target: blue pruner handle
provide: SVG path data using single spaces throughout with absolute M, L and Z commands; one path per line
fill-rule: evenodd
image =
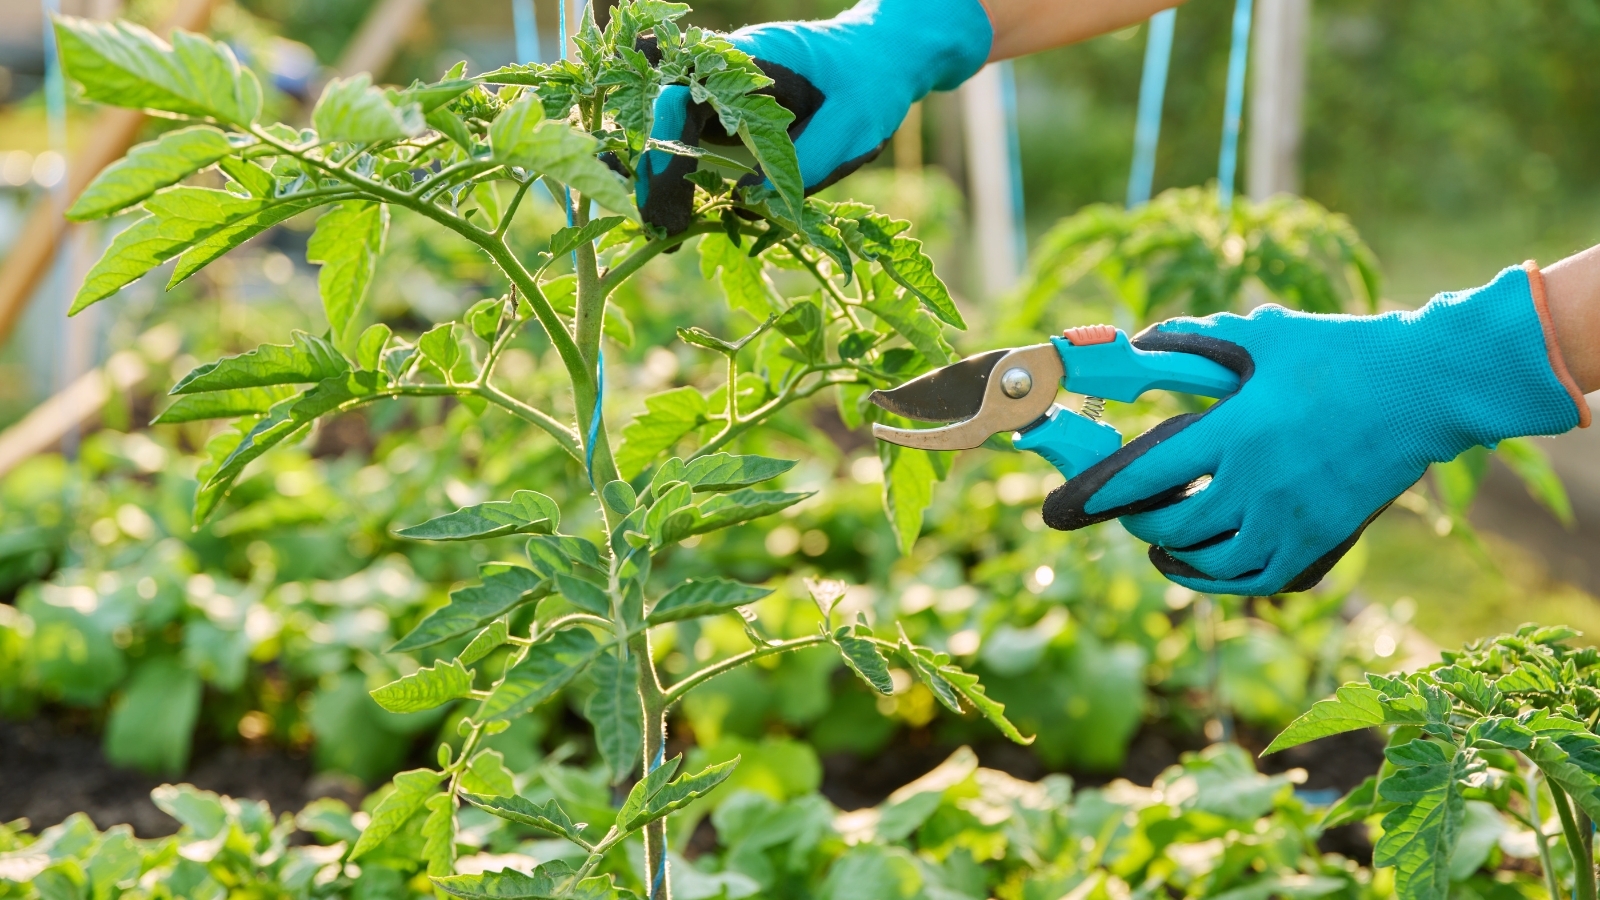
M 1037 453 L 1052 464 L 1068 479 L 1108 457 L 1122 446 L 1122 436 L 1116 428 L 1056 405 L 1052 407 L 1043 420 L 1014 435 L 1013 447 Z
M 1069 331 L 1073 338 L 1051 337 L 1064 365 L 1063 386 L 1071 392 L 1130 403 L 1149 390 L 1162 389 L 1215 398 L 1227 396 L 1239 388 L 1239 378 L 1233 371 L 1206 358 L 1187 353 L 1167 351 L 1146 351 L 1133 347 L 1123 332 L 1103 325 Z M 1122 446 L 1121 434 L 1113 426 L 1058 406 L 1053 406 L 1042 420 L 1015 435 L 1013 447 L 1035 452 L 1053 464 L 1068 480 L 1113 454 Z
M 1146 351 L 1135 348 L 1121 330 L 1115 330 L 1113 339 L 1090 343 L 1076 343 L 1062 336 L 1051 339 L 1062 359 L 1065 373 L 1063 385 L 1070 392 L 1131 403 L 1148 390 L 1161 389 L 1214 398 L 1225 397 L 1238 389 L 1240 379 L 1233 371 L 1211 360 L 1193 354 L 1170 351 Z

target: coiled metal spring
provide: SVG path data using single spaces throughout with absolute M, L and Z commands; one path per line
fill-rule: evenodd
M 1103 415 L 1106 401 L 1103 398 L 1085 395 L 1083 399 L 1080 411 L 1086 417 L 1094 421 L 1099 421 Z

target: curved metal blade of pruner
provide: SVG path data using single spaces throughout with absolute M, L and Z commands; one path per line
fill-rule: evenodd
M 872 392 L 869 401 L 890 412 L 914 420 L 932 422 L 949 422 L 970 418 L 977 414 L 982 405 L 990 373 L 1001 358 L 1011 351 L 1002 349 L 978 354 L 924 374 L 891 390 Z
M 897 414 L 929 421 L 961 420 L 935 429 L 902 429 L 875 422 L 873 436 L 897 445 L 934 450 L 974 449 L 995 433 L 1019 430 L 1039 419 L 1052 405 L 1065 373 L 1060 354 L 1051 343 L 980 354 L 923 376 L 889 392 L 876 391 L 868 398 L 880 407 Z

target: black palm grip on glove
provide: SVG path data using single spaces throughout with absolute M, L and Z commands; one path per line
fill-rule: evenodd
M 1086 509 L 1092 498 L 1118 474 L 1144 455 L 1195 424 L 1227 402 L 1226 398 L 1202 413 L 1184 414 L 1165 420 L 1112 455 L 1052 492 L 1043 504 L 1043 518 L 1050 527 L 1060 530 L 1074 530 L 1096 523 L 1173 506 L 1194 495 L 1202 486 L 1194 481 L 1177 484 L 1155 494 L 1109 509 L 1091 513 Z M 1238 373 L 1242 389 L 1254 372 L 1254 362 L 1249 353 L 1237 344 L 1199 335 L 1151 330 L 1135 338 L 1133 344 L 1141 350 L 1186 352 L 1208 358 Z M 1149 546 L 1149 557 L 1153 565 L 1165 575 L 1204 581 L 1218 580 L 1174 555 L 1216 546 L 1238 535 L 1238 528 L 1231 528 L 1184 547 Z M 1350 550 L 1367 526 L 1388 507 L 1387 503 L 1364 520 L 1354 532 L 1294 577 L 1281 591 L 1294 592 L 1312 588 Z M 1259 573 L 1260 569 L 1237 574 L 1234 578 L 1247 578 Z
M 650 176 L 646 201 L 641 208 L 641 215 L 647 223 L 663 228 L 671 235 L 687 230 L 692 214 L 694 185 L 685 178 L 698 168 L 698 160 L 689 157 L 673 156 L 665 169 Z M 757 57 L 754 62 L 773 83 L 755 93 L 770 96 L 795 116 L 786 131 L 791 141 L 798 139 L 828 98 L 809 79 L 787 67 Z M 686 108 L 685 123 L 682 133 L 673 139 L 685 145 L 698 146 L 703 142 L 720 145 L 738 145 L 740 137 L 727 131 L 708 103 L 689 103 Z M 887 139 L 869 152 L 844 162 L 816 184 L 805 186 L 808 195 L 832 185 L 879 155 L 888 143 Z M 654 35 L 644 35 L 637 40 L 636 48 L 655 64 L 660 63 L 660 53 Z M 741 187 L 755 186 L 766 179 L 758 172 L 743 176 L 737 184 Z

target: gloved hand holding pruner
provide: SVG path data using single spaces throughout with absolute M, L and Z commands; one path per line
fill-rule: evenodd
M 1507 268 L 1482 288 L 1440 295 L 1418 311 L 1369 316 L 1303 314 L 1268 304 L 1248 314 L 1169 319 L 1131 338 L 1110 326 L 1074 327 L 1030 345 L 983 352 L 871 398 L 892 413 L 942 425 L 928 429 L 874 428 L 879 439 L 927 449 L 971 449 L 994 434 L 1015 433 L 1015 446 L 1044 455 L 1068 480 L 1044 501 L 1044 522 L 1068 531 L 1115 518 L 1150 547 L 1151 562 L 1170 580 L 1199 591 L 1256 595 L 1309 589 L 1348 551 L 1368 524 L 1436 462 L 1515 436 L 1556 434 L 1590 424 L 1584 393 L 1600 388 L 1600 251 L 1597 247 L 1543 270 L 1531 262 Z M 758 24 L 729 36 L 775 80 L 769 91 L 796 116 L 791 129 L 807 191 L 819 190 L 858 168 L 881 151 L 913 103 L 930 91 L 954 88 L 988 62 L 1055 47 L 1133 24 L 1174 3 L 1167 0 L 865 0 L 831 21 Z M 640 204 L 647 221 L 675 233 L 687 225 L 695 160 L 652 150 L 641 167 Z M 1218 399 L 1205 412 L 1176 415 L 1129 442 L 1099 418 L 1105 400 L 1131 401 L 1156 388 Z M 654 137 L 694 145 L 719 138 L 715 118 L 683 88 L 668 88 L 657 101 Z M 1086 397 L 1078 413 L 1055 402 L 1062 388 Z

